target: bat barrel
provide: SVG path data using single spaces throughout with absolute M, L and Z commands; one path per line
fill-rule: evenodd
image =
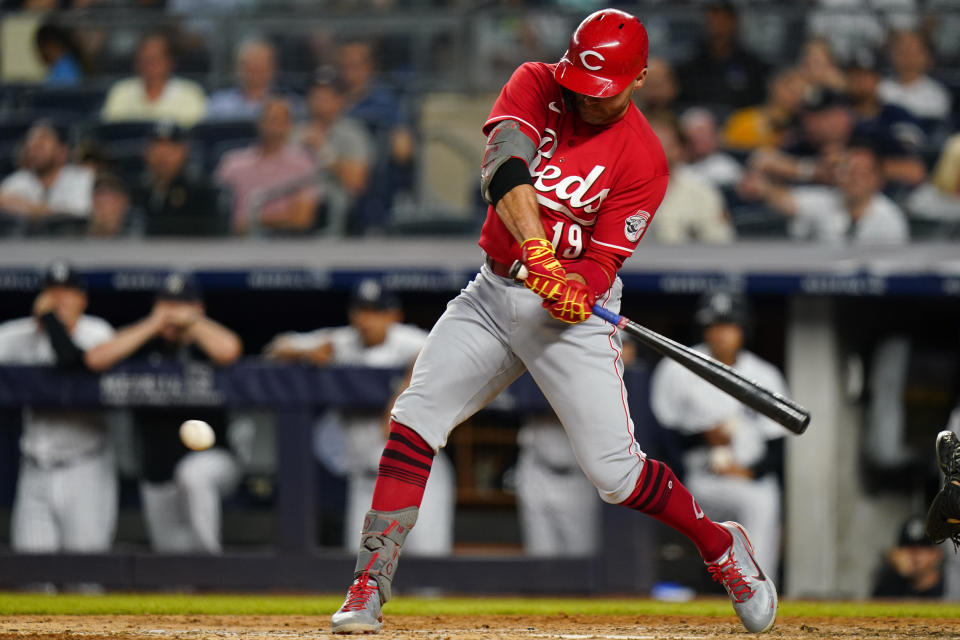
M 594 314 L 627 332 L 636 339 L 664 356 L 673 360 L 753 409 L 777 422 L 796 434 L 802 434 L 810 423 L 810 414 L 806 409 L 793 401 L 769 390 L 750 380 L 731 368 L 700 352 L 680 344 L 599 305 L 593 305 Z

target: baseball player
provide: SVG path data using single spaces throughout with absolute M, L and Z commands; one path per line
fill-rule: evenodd
M 596 553 L 600 540 L 600 501 L 596 489 L 584 475 L 562 425 L 554 414 L 546 411 L 525 416 L 517 435 L 519 450 L 516 468 L 516 494 L 523 546 L 526 554 L 543 557 L 584 557 Z M 635 344 L 629 340 L 622 343 L 621 359 L 627 367 L 635 360 L 636 352 Z
M 23 415 L 24 430 L 21 440 L 21 461 L 12 518 L 11 541 L 14 551 L 26 553 L 54 553 L 59 552 L 92 553 L 109 551 L 114 535 L 117 515 L 118 490 L 114 456 L 107 437 L 105 413 L 100 411 L 27 407 Z M 57 262 L 50 266 L 42 281 L 42 289 L 34 303 L 33 316 L 3 323 L 0 327 L 0 363 L 23 365 L 56 365 L 61 368 L 75 369 L 83 366 L 83 350 L 111 339 L 113 328 L 102 319 L 84 314 L 87 303 L 85 282 L 67 263 Z
M 133 419 L 142 441 L 142 465 L 144 477 L 140 484 L 140 493 L 149 537 L 154 551 L 179 553 L 219 553 L 221 549 L 221 499 L 234 491 L 241 479 L 241 470 L 235 457 L 226 445 L 226 412 L 220 408 L 151 407 L 133 410 Z M 184 364 L 203 362 L 224 366 L 234 363 L 242 353 L 242 343 L 236 333 L 206 315 L 200 290 L 191 276 L 175 273 L 167 277 L 158 293 L 151 313 L 141 320 L 118 331 L 114 338 L 88 351 L 85 358 L 90 370 L 103 371 L 131 357 L 152 362 L 175 361 Z M 216 445 L 203 451 L 189 451 L 177 434 L 177 429 L 186 419 L 200 419 L 213 425 Z
M 925 532 L 929 539 L 938 545 L 949 538 L 953 544 L 955 553 L 947 555 L 945 566 L 945 598 L 949 600 L 960 600 L 960 556 L 956 552 L 960 547 L 960 438 L 956 437 L 960 429 L 960 405 L 953 410 L 945 429 L 938 434 L 936 441 L 936 455 L 939 467 L 944 477 L 944 483 L 932 501 L 927 514 L 925 524 Z
M 553 414 L 543 413 L 529 416 L 525 419 L 517 435 L 519 450 L 516 472 L 516 498 L 524 552 L 529 555 L 540 557 L 583 557 L 595 554 L 600 538 L 599 518 L 600 502 L 596 490 L 580 469 L 579 463 L 562 426 Z
M 928 511 L 925 524 L 927 536 L 935 543 L 940 543 L 949 538 L 953 543 L 956 551 L 960 546 L 960 442 L 954 430 L 946 429 L 939 433 L 936 440 L 936 453 L 939 467 L 945 478 L 943 486 L 934 498 Z M 950 428 L 960 427 L 960 407 L 953 412 Z
M 662 426 L 678 433 L 684 452 L 685 482 L 704 507 L 712 512 L 725 514 L 745 524 L 756 544 L 756 557 L 770 579 L 775 578 L 779 563 L 780 533 L 780 485 L 778 475 L 782 466 L 784 428 L 745 406 L 672 360 L 663 359 L 654 370 L 651 385 L 651 409 Z M 786 394 L 785 379 L 776 367 L 743 348 L 745 332 L 748 322 L 745 302 L 742 296 L 722 291 L 703 295 L 695 318 L 703 330 L 704 342 L 695 347 L 777 393 Z
M 378 367 L 406 367 L 411 365 L 423 347 L 427 334 L 418 327 L 402 323 L 402 314 L 398 297 L 375 279 L 364 279 L 354 291 L 349 304 L 350 326 L 316 330 L 308 333 L 286 333 L 277 337 L 266 348 L 266 356 L 279 360 L 308 362 L 312 364 Z M 329 469 L 347 475 L 347 502 L 344 523 L 344 539 L 351 548 L 362 529 L 365 513 L 372 499 L 380 455 L 386 441 L 383 411 L 327 412 L 317 423 L 318 454 Z M 448 555 L 452 550 L 455 497 L 455 478 L 452 464 L 442 452 L 436 457 L 423 499 L 425 507 L 421 525 L 406 542 L 405 550 L 410 553 L 429 556 Z
M 372 505 L 365 518 L 353 583 L 341 608 L 331 618 L 336 633 L 376 632 L 382 624 L 381 605 L 389 599 L 403 541 L 416 520 L 433 459 L 455 426 L 476 412 L 527 369 L 562 422 L 582 469 L 605 500 L 645 512 L 683 532 L 695 543 L 714 577 L 728 589 L 739 617 L 750 632 L 771 628 L 776 614 L 776 591 L 754 559 L 748 536 L 738 523 L 713 523 L 666 465 L 646 456 L 634 438 L 622 380 L 621 341 L 616 329 L 591 316 L 593 302 L 619 311 L 622 286 L 616 271 L 633 252 L 662 199 L 669 176 L 661 144 L 630 98 L 646 79 L 647 34 L 637 17 L 607 8 L 588 16 L 573 33 L 567 52 L 557 64 L 524 63 L 503 88 L 483 129 L 488 138 L 481 171 L 481 192 L 490 204 L 479 242 L 487 257 L 478 275 L 449 305 L 431 332 L 413 370 L 411 382 L 393 406 L 390 436 L 381 458 Z M 530 273 L 521 285 L 510 277 L 511 264 L 520 259 Z

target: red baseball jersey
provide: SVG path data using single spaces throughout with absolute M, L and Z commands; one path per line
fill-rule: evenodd
M 541 220 L 548 239 L 553 242 L 558 259 L 572 270 L 576 270 L 575 261 L 589 261 L 600 264 L 611 281 L 626 258 L 632 254 L 663 199 L 668 179 L 668 166 L 660 142 L 639 109 L 632 103 L 624 116 L 615 122 L 602 126 L 590 125 L 565 105 L 560 85 L 554 79 L 555 64 L 525 63 L 517 69 L 502 90 L 483 128 L 485 135 L 500 121 L 510 119 L 519 122 L 522 130 L 537 146 L 538 151 L 529 167 L 540 208 Z M 480 247 L 494 260 L 509 264 L 520 257 L 520 248 L 491 205 L 481 232 Z M 595 286 L 598 293 L 605 291 L 607 284 Z

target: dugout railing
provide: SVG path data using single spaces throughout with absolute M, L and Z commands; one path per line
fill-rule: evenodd
M 0 367 L 0 408 L 39 407 L 88 408 L 209 407 L 266 409 L 276 414 L 275 532 L 272 548 L 248 552 L 233 551 L 219 556 L 181 556 L 124 551 L 103 555 L 30 555 L 0 554 L 0 588 L 38 583 L 98 583 L 117 590 L 189 586 L 204 589 L 282 589 L 335 590 L 351 572 L 352 554 L 341 549 L 320 548 L 316 544 L 316 530 L 320 523 L 316 490 L 313 427 L 317 415 L 329 408 L 381 410 L 390 398 L 401 370 L 293 366 L 249 360 L 224 369 L 201 365 L 128 363 L 100 375 L 61 372 L 49 367 Z M 604 509 L 600 550 L 595 557 L 546 560 L 510 555 L 455 555 L 444 558 L 406 558 L 399 588 L 475 592 L 584 593 L 618 591 L 647 591 L 654 580 L 652 529 L 641 515 L 623 509 Z M 546 410 L 546 401 L 526 375 L 505 391 L 500 403 L 516 413 Z M 645 404 L 649 369 L 633 367 L 625 376 L 625 386 L 634 399 L 635 415 L 648 415 Z M 174 424 L 169 437 L 176 438 Z

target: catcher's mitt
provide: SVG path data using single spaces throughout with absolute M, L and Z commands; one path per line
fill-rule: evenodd
M 926 533 L 933 542 L 939 543 L 949 538 L 953 541 L 956 551 L 960 546 L 960 441 L 952 431 L 941 431 L 937 438 L 936 448 L 939 465 L 945 476 L 945 483 L 932 502 L 926 518 Z

